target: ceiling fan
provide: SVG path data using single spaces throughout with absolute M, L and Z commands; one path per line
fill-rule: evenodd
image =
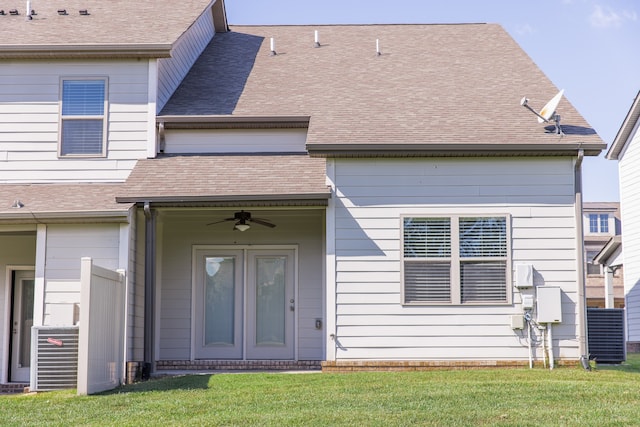
M 207 224 L 207 226 L 229 221 L 236 221 L 236 224 L 234 226 L 234 230 L 245 231 L 250 228 L 250 223 L 254 223 L 268 227 L 273 228 L 277 225 L 272 223 L 265 219 L 257 218 L 252 218 L 251 213 L 242 210 L 234 213 L 234 217 L 225 219 Z

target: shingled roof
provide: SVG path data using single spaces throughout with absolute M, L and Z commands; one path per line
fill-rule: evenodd
M 36 223 L 45 219 L 49 220 L 59 218 L 81 218 L 85 217 L 106 219 L 111 218 L 121 221 L 126 220 L 130 205 L 116 203 L 115 195 L 121 190 L 122 184 L 85 184 L 0 184 L 0 218 L 6 223 L 7 221 Z M 15 204 L 21 207 L 11 207 Z
M 325 183 L 325 160 L 310 157 L 305 154 L 276 155 L 261 155 L 239 154 L 237 155 L 167 155 L 152 159 L 138 161 L 135 167 L 117 198 L 118 202 L 153 202 L 157 206 L 165 203 L 172 206 L 218 206 L 237 205 L 239 201 L 244 205 L 326 205 L 331 192 Z
M 527 95 L 531 106 L 539 109 L 559 91 L 508 34 L 497 24 L 462 24 L 458 25 L 349 25 L 323 26 L 231 26 L 231 32 L 216 35 L 157 119 L 169 123 L 172 117 L 207 116 L 216 121 L 232 117 L 310 116 L 307 147 L 311 154 L 358 152 L 362 150 L 403 153 L 431 151 L 439 153 L 492 152 L 507 150 L 518 153 L 572 154 L 582 147 L 587 155 L 597 155 L 605 146 L 593 129 L 564 97 L 558 108 L 564 135 L 557 135 L 552 124 L 539 124 L 535 116 L 520 105 L 521 98 Z M 314 30 L 319 30 L 320 47 L 314 47 Z M 274 38 L 276 55 L 270 53 L 270 38 Z M 376 38 L 382 54 L 376 55 Z
M 223 0 L 183 0 L 179 2 L 167 0 L 140 1 L 122 0 L 31 0 L 31 7 L 35 14 L 28 21 L 25 0 L 0 1 L 0 8 L 4 13 L 0 15 L 0 58 L 24 57 L 68 57 L 81 53 L 84 58 L 88 56 L 103 56 L 166 57 L 179 37 L 213 4 L 217 31 L 226 31 Z

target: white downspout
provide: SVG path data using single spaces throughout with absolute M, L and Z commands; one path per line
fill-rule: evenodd
M 584 156 L 584 149 L 579 149 L 575 164 L 575 180 L 574 184 L 575 192 L 575 207 L 576 229 L 576 254 L 577 290 L 578 308 L 577 325 L 579 352 L 581 356 L 588 357 L 587 326 L 585 287 L 584 252 L 584 237 L 583 226 L 582 203 L 582 172 L 581 167 Z

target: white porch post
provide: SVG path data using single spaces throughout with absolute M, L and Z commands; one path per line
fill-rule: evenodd
M 614 308 L 614 300 L 613 279 L 615 268 L 605 265 L 603 266 L 604 272 L 605 299 L 605 308 Z
M 44 323 L 44 311 L 45 289 L 45 274 L 46 252 L 47 226 L 43 224 L 37 224 L 36 243 L 35 281 L 34 298 L 34 311 L 33 326 L 42 326 Z
M 335 176 L 335 160 L 327 159 L 326 163 L 327 183 L 331 188 L 331 198 L 329 199 L 326 214 L 326 327 L 325 331 L 326 357 L 326 361 L 334 361 L 336 357 L 336 274 L 335 233 L 335 205 L 336 189 L 334 184 Z

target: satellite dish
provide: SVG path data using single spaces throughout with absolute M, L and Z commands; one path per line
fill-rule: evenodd
M 535 114 L 538 118 L 538 123 L 547 123 L 553 120 L 555 123 L 556 129 L 556 133 L 563 134 L 559 124 L 560 120 L 560 115 L 556 114 L 556 110 L 565 90 L 561 89 L 550 101 L 548 101 L 545 105 L 539 112 L 535 111 L 532 107 L 528 105 L 528 100 L 525 96 L 521 100 L 521 105 L 529 110 Z
M 544 106 L 540 112 L 538 119 L 538 123 L 548 122 L 555 115 L 557 107 L 564 93 L 564 89 L 562 89 Z

